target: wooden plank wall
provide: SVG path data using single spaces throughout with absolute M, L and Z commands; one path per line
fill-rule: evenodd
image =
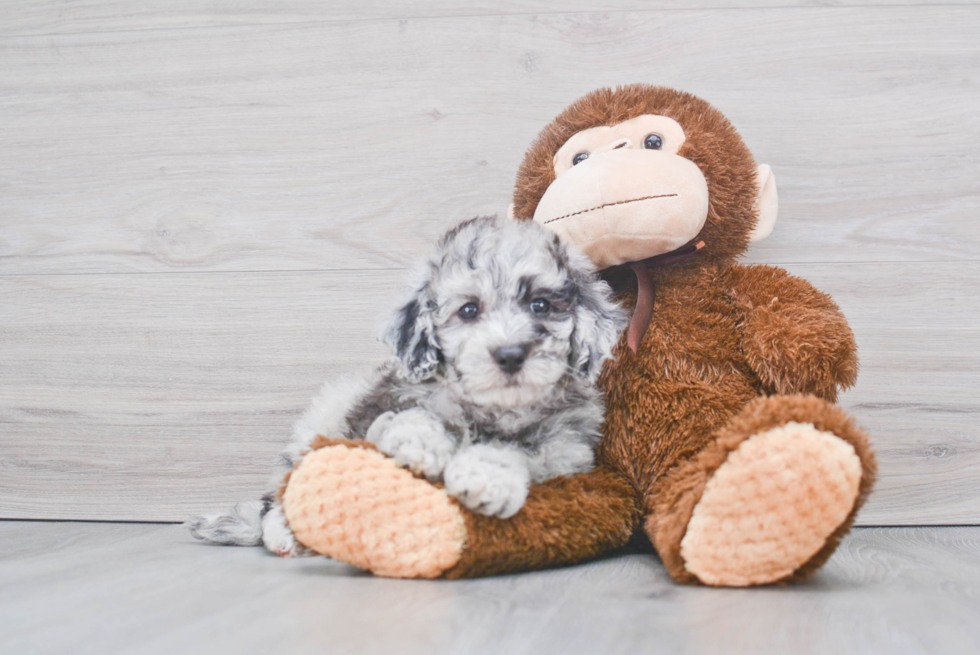
M 760 160 L 772 165 L 780 185 L 780 219 L 772 238 L 754 247 L 747 260 L 782 265 L 834 295 L 851 320 L 862 352 L 862 379 L 842 402 L 873 435 L 882 466 L 879 488 L 859 519 L 862 524 L 963 524 L 980 522 L 980 9 L 975 3 L 813 3 L 784 0 L 563 3 L 488 0 L 464 6 L 450 2 L 151 2 L 25 0 L 0 4 L 0 518 L 173 521 L 258 494 L 289 425 L 324 378 L 372 365 L 386 354 L 374 334 L 404 283 L 405 271 L 443 228 L 464 217 L 504 211 L 523 150 L 540 128 L 570 101 L 595 87 L 640 81 L 679 87 L 707 98 L 729 115 Z

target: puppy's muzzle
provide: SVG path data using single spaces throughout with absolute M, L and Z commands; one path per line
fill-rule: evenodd
M 499 367 L 505 372 L 512 375 L 520 371 L 527 358 L 530 348 L 526 345 L 510 345 L 500 347 L 494 350 L 492 354 Z

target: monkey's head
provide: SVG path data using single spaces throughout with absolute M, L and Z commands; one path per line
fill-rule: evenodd
M 669 253 L 692 242 L 704 241 L 705 247 L 697 259 L 698 263 L 729 263 L 746 249 L 749 242 L 769 236 L 777 215 L 776 185 L 768 166 L 758 166 L 743 141 L 724 115 L 701 99 L 684 92 L 648 85 L 632 85 L 614 89 L 598 89 L 573 103 L 539 134 L 527 153 L 517 177 L 512 216 L 536 220 L 579 247 L 602 269 Z

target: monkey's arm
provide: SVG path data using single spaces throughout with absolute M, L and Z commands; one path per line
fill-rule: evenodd
M 820 292 L 804 279 L 789 275 L 785 270 L 769 266 L 736 266 L 731 268 L 730 295 L 735 305 L 743 314 L 743 351 L 748 364 L 758 376 L 767 392 L 780 394 L 809 393 L 833 402 L 840 390 L 852 386 L 857 379 L 858 365 L 854 336 L 840 309 L 827 294 Z
M 450 499 L 446 489 L 417 478 L 365 441 L 320 438 L 311 445 L 312 450 L 287 477 L 279 490 L 285 515 L 300 544 L 316 552 L 387 577 L 466 578 L 511 573 L 579 562 L 626 544 L 641 521 L 634 488 L 620 474 L 601 466 L 587 473 L 562 476 L 532 486 L 522 510 L 507 520 L 471 512 Z

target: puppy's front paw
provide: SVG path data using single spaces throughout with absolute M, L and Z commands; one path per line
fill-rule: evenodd
M 400 465 L 431 480 L 439 480 L 456 447 L 456 442 L 446 431 L 441 421 L 422 408 L 414 408 L 397 413 L 387 412 L 379 416 L 367 431 L 366 440 L 372 442 L 383 452 L 391 457 Z
M 301 554 L 302 548 L 298 543 L 288 526 L 281 505 L 275 505 L 264 516 L 261 523 L 263 544 L 267 550 L 281 557 L 295 557 Z
M 445 470 L 446 490 L 471 510 L 484 515 L 508 518 L 517 513 L 524 504 L 529 490 L 530 478 L 526 459 L 521 453 L 507 449 L 485 445 L 476 445 L 457 454 L 450 461 Z

